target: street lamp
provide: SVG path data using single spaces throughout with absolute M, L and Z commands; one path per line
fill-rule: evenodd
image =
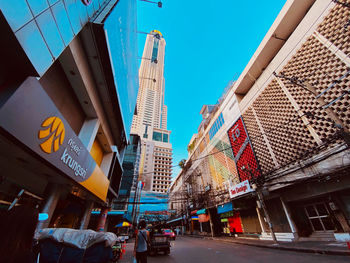
M 155 2 L 156 1 L 143 0 L 139 0 L 141 1 L 151 3 L 158 4 L 156 5 L 160 8 L 162 8 L 162 2 L 161 1 Z
M 150 61 L 155 63 L 156 65 L 158 62 L 158 60 L 157 59 L 153 59 L 153 60 L 150 58 L 142 57 L 138 57 L 138 59 L 141 59 L 150 60 Z
M 157 80 L 153 78 L 141 77 L 138 79 L 145 79 L 152 80 L 155 84 L 156 81 Z

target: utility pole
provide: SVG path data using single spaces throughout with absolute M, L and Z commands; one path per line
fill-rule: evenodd
M 251 180 L 253 181 L 252 186 L 252 187 L 255 191 L 257 195 L 258 201 L 258 205 L 259 203 L 262 209 L 263 209 L 266 220 L 274 243 L 278 243 L 273 227 L 273 225 L 268 212 L 267 208 L 265 204 L 263 195 L 255 177 L 250 167 L 249 168 L 249 164 L 247 164 L 247 167 L 242 166 L 242 171 L 247 170 L 249 173 Z
M 265 217 L 268 224 L 269 229 L 273 240 L 275 243 L 278 243 L 276 236 L 274 232 L 273 225 L 271 221 L 270 217 L 265 204 L 262 193 L 261 192 L 256 183 L 253 183 L 252 186 L 252 188 L 256 191 L 258 199 L 258 201 L 260 205 L 264 212 Z

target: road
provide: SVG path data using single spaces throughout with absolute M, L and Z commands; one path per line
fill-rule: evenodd
M 289 263 L 307 263 L 312 262 L 323 263 L 333 263 L 350 262 L 350 257 L 346 256 L 325 255 L 287 251 L 249 246 L 230 243 L 226 243 L 219 241 L 208 240 L 188 237 L 179 237 L 173 242 L 170 255 L 164 255 L 160 254 L 156 256 L 148 257 L 148 262 L 156 262 L 163 263 L 172 262 L 195 263 L 209 262 L 222 263 L 234 262 L 245 263 L 249 262 L 268 263 L 274 262 Z M 118 261 L 118 263 L 128 263 L 132 261 L 133 244 L 131 240 L 130 243 L 126 244 L 126 253 L 122 260 Z

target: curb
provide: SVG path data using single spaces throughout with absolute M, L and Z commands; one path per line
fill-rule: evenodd
M 279 244 L 278 246 L 274 245 L 266 245 L 254 243 L 247 243 L 239 241 L 231 240 L 225 240 L 217 238 L 188 235 L 183 236 L 185 237 L 189 237 L 206 239 L 211 240 L 224 242 L 229 243 L 233 243 L 243 245 L 258 247 L 271 249 L 275 249 L 291 251 L 307 253 L 315 253 L 320 254 L 335 255 L 350 256 L 350 251 L 330 250 L 310 248 L 292 247 L 280 246 Z

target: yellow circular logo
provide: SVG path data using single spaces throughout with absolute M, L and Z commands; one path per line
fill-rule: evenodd
M 38 134 L 39 139 L 44 139 L 45 137 L 45 141 L 40 144 L 41 149 L 45 152 L 48 153 L 56 152 L 62 144 L 64 140 L 65 134 L 65 130 L 64 125 L 61 119 L 57 117 L 49 117 L 41 125 L 44 129 L 40 130 Z

